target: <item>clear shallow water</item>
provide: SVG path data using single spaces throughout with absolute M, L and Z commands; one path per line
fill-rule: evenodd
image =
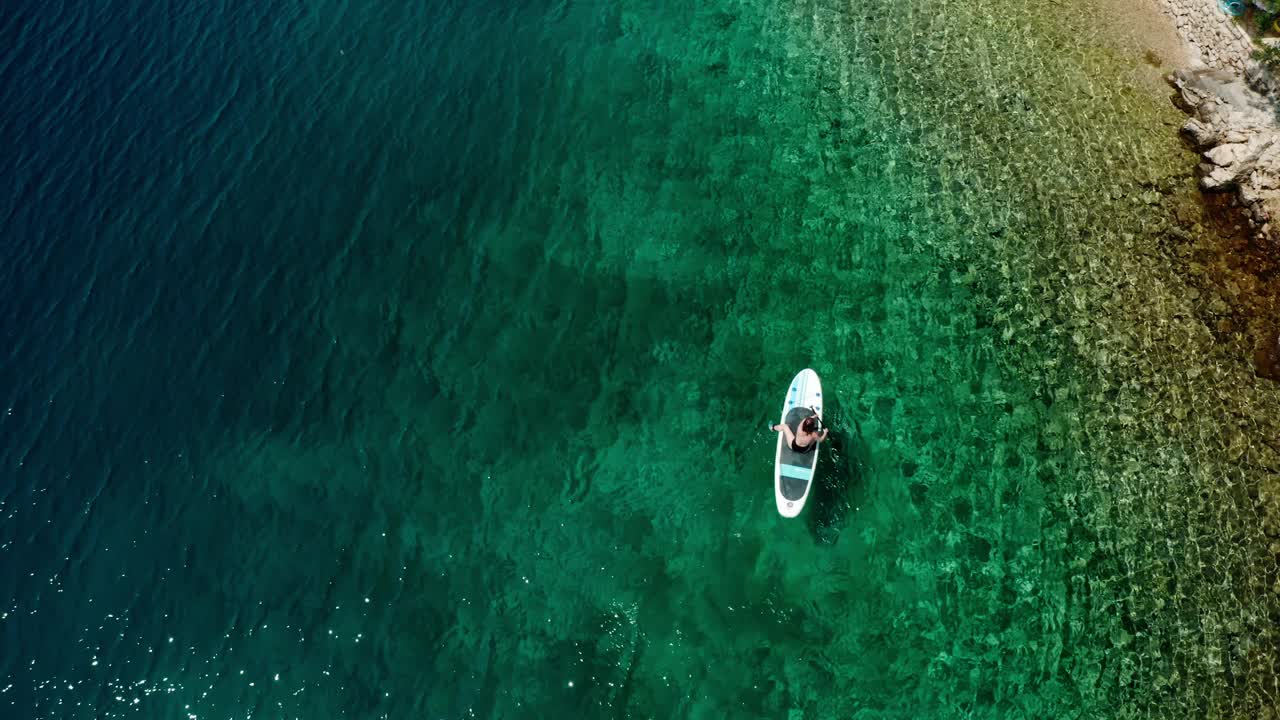
M 1156 70 L 1099 14 L 1049 18 L 1042 7 L 950 2 L 926 9 L 805 2 L 678 9 L 652 4 L 493 7 L 209 6 L 181 8 L 18 6 L 1 23 L 4 142 L 20 149 L 5 202 L 3 488 L 0 701 L 20 716 L 543 717 L 573 712 L 590 717 L 1252 717 L 1275 705 L 1273 557 L 1276 389 L 1252 378 L 1236 290 L 1204 274 L 1214 247 Z M 789 376 L 807 364 L 822 374 L 838 431 L 803 519 L 784 523 L 769 498 L 772 439 L 763 429 Z

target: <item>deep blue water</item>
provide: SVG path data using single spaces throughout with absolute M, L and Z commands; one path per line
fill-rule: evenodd
M 278 513 L 247 514 L 228 488 L 227 447 L 281 437 L 339 444 L 344 424 L 379 411 L 353 400 L 395 356 L 396 320 L 363 324 L 381 313 L 366 283 L 381 287 L 403 308 L 430 302 L 443 258 L 457 246 L 457 224 L 501 201 L 502 183 L 478 193 L 472 163 L 510 173 L 514 159 L 483 139 L 509 133 L 510 94 L 490 91 L 522 51 L 514 44 L 492 47 L 476 65 L 460 61 L 516 13 L 464 7 L 362 7 L 296 4 L 10 4 L 3 13 L 0 135 L 7 150 L 3 263 L 5 355 L 1 366 L 5 526 L 4 701 L 21 717 L 109 716 L 146 697 L 145 713 L 168 716 L 180 708 L 322 710 L 363 716 L 388 702 L 378 680 L 336 668 L 323 629 L 385 614 L 386 600 L 337 623 L 331 594 L 398 587 L 404 570 L 352 578 L 344 538 L 300 495 Z M 341 501 L 352 513 L 375 514 L 378 469 L 354 481 Z M 270 601 L 286 596 L 311 598 L 281 607 Z M 237 680 L 239 670 L 257 679 L 254 691 Z

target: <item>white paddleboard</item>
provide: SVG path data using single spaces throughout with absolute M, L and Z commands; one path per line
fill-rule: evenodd
M 818 448 L 806 453 L 797 453 L 788 444 L 784 433 L 779 432 L 775 460 L 775 497 L 779 513 L 786 518 L 796 517 L 802 510 L 811 489 L 818 459 Z M 814 414 L 821 420 L 824 401 L 820 381 L 814 370 L 806 368 L 796 375 L 791 382 L 784 399 L 780 422 L 788 424 L 795 434 L 802 419 Z

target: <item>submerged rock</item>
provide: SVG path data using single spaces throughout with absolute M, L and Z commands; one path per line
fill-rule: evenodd
M 1270 331 L 1255 354 L 1255 371 L 1258 376 L 1273 380 L 1280 381 L 1280 332 Z

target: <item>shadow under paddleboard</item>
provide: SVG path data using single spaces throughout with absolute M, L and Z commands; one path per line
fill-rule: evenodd
M 826 410 L 829 438 L 819 450 L 821 456 L 808 504 L 807 522 L 817 544 L 834 545 L 850 520 L 849 516 L 855 507 L 861 506 L 865 488 L 863 468 L 867 448 L 858 423 L 844 416 L 838 397 L 829 396 Z

